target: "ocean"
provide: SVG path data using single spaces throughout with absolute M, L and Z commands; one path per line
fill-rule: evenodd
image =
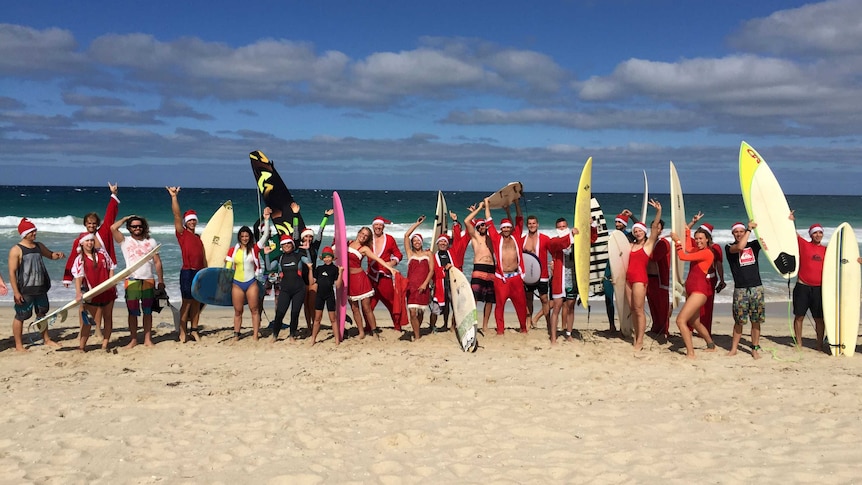
M 83 230 L 82 217 L 91 210 L 103 215 L 110 195 L 107 187 L 70 187 L 0 186 L 0 249 L 5 252 L 19 241 L 17 226 L 21 217 L 29 217 L 38 228 L 38 239 L 51 249 L 68 253 L 75 237 Z M 346 190 L 338 192 L 344 204 L 349 236 L 363 226 L 368 226 L 376 216 L 382 216 L 394 222 L 385 229 L 402 245 L 404 232 L 421 214 L 429 217 L 419 230 L 426 238 L 426 247 L 431 236 L 436 200 L 436 191 L 369 191 Z M 163 244 L 161 253 L 168 292 L 173 302 L 180 300 L 178 278 L 181 260 L 174 232 L 169 196 L 165 188 L 141 188 L 120 186 L 120 217 L 134 213 L 149 220 L 152 237 Z M 816 222 L 825 226 L 824 244 L 839 224 L 846 221 L 854 227 L 857 239 L 862 240 L 862 196 L 805 196 L 789 195 L 788 203 L 795 212 L 798 232 L 806 237 L 809 225 Z M 249 189 L 223 189 L 183 188 L 178 196 L 182 210 L 195 209 L 201 219 L 200 232 L 208 219 L 225 200 L 232 200 L 234 208 L 236 229 L 243 225 L 252 225 L 259 216 L 259 204 L 256 189 L 251 184 Z M 741 194 L 692 194 L 685 196 L 686 213 L 689 218 L 699 210 L 705 214 L 702 221 L 715 225 L 714 241 L 722 246 L 732 241 L 730 227 L 734 222 L 747 220 Z M 531 192 L 524 186 L 524 216 L 532 214 L 538 216 L 541 232 L 554 236 L 554 222 L 559 217 L 567 217 L 571 225 L 575 193 Z M 332 190 L 293 190 L 292 194 L 300 205 L 306 224 L 317 230 L 324 211 L 331 207 Z M 626 207 L 639 216 L 642 194 L 596 193 L 596 197 L 602 206 L 610 226 L 615 215 Z M 762 257 L 761 270 L 768 301 L 788 301 L 788 285 Z M 492 189 L 486 192 L 444 192 L 449 207 L 462 220 L 469 212 L 467 208 L 492 193 Z M 55 302 L 68 301 L 74 297 L 74 290 L 61 286 L 64 261 L 46 261 L 53 285 L 48 297 Z M 724 264 L 729 288 L 716 296 L 716 302 L 730 302 L 733 278 Z M 669 233 L 669 194 L 650 194 L 662 203 Z M 331 225 L 324 230 L 324 244 L 328 244 L 334 234 Z M 8 281 L 8 267 L 5 258 L 0 265 L 4 280 Z M 0 297 L 0 304 L 12 304 L 12 294 Z M 464 272 L 469 274 L 472 257 L 469 249 Z M 505 215 L 496 209 L 492 215 L 497 222 Z M 406 272 L 406 262 L 401 262 L 399 269 Z

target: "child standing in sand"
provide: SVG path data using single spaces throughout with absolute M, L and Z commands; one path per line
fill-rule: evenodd
M 81 301 L 83 294 L 83 288 L 94 288 L 112 277 L 116 266 L 108 253 L 103 249 L 95 247 L 95 238 L 93 234 L 88 233 L 80 238 L 79 243 L 81 251 L 74 260 L 71 271 L 74 281 L 76 292 L 76 300 Z M 117 297 L 116 287 L 112 287 L 89 301 L 83 302 L 84 311 L 79 334 L 79 347 L 82 352 L 86 352 L 86 344 L 90 334 L 91 326 L 103 324 L 101 350 L 107 350 L 112 330 L 112 315 L 114 302 Z
M 322 265 L 316 266 L 310 275 L 310 284 L 315 290 L 314 320 L 310 345 L 315 345 L 325 307 L 328 312 L 336 345 L 341 342 L 339 324 L 335 310 L 335 290 L 343 285 L 342 275 L 343 267 L 334 265 L 335 256 L 331 247 L 325 247 L 321 252 Z

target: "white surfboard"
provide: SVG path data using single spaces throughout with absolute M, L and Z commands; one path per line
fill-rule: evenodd
M 161 245 L 158 245 L 140 259 L 134 264 L 117 273 L 112 277 L 83 294 L 81 301 L 76 300 L 72 300 L 59 309 L 52 312 L 41 318 L 36 320 L 29 325 L 36 326 L 39 332 L 43 332 L 47 328 L 49 324 L 54 324 L 58 317 L 63 323 L 67 318 L 69 311 L 79 306 L 82 302 L 89 301 L 117 284 L 136 270 L 151 260 L 159 251 Z
M 739 175 L 743 199 L 749 218 L 757 223 L 755 233 L 767 258 L 778 273 L 785 279 L 790 279 L 797 275 L 799 255 L 796 229 L 794 221 L 790 219 L 790 209 L 783 192 L 775 176 L 763 158 L 749 145 L 743 141 L 740 148 L 739 159 Z
M 469 281 L 460 270 L 452 266 L 449 270 L 449 278 L 452 301 L 452 306 L 454 314 L 456 329 L 456 336 L 463 351 L 469 351 L 474 352 L 478 348 L 477 331 L 477 313 L 475 301 Z
M 507 185 L 488 197 L 489 207 L 492 209 L 499 209 L 508 207 L 513 202 L 521 197 L 523 190 L 521 182 L 512 182 Z
M 526 284 L 534 284 L 538 283 L 541 277 L 541 264 L 539 259 L 535 254 L 527 252 L 523 252 L 524 271 L 523 282 Z
M 683 195 L 677 172 L 672 161 L 670 163 L 670 186 L 671 208 L 671 231 L 677 234 L 679 238 L 685 238 L 686 220 Z M 681 300 L 685 295 L 683 275 L 684 277 L 684 266 L 678 255 L 676 248 L 671 247 L 671 268 L 672 306 L 674 309 L 678 307 Z
M 640 220 L 646 225 L 647 224 L 646 219 L 648 210 L 649 194 L 648 180 L 647 175 L 645 171 L 643 171 L 644 185 L 644 191 L 642 203 L 641 218 Z
M 626 273 L 631 252 L 631 244 L 625 234 L 622 231 L 616 230 L 609 234 L 608 253 L 609 258 L 608 263 L 611 268 L 611 281 L 614 288 L 614 297 L 617 309 L 617 314 L 620 324 L 620 330 L 626 338 L 631 337 L 633 333 L 633 322 L 631 316 L 631 311 L 625 295 L 626 283 Z
M 822 292 L 823 314 L 826 333 L 832 355 L 844 355 L 850 357 L 854 355 L 858 337 L 860 313 L 860 292 L 862 292 L 862 273 L 858 264 L 859 252 L 858 243 L 852 227 L 845 221 L 836 229 L 828 243 L 825 255 L 822 278 Z
M 208 267 L 223 267 L 227 253 L 232 244 L 234 215 L 231 201 L 226 201 L 214 214 L 207 223 L 201 234 L 201 240 L 203 244 Z
M 436 242 L 440 235 L 448 233 L 449 222 L 450 218 L 449 218 L 447 205 L 442 191 L 438 191 L 433 233 L 433 239 L 431 243 L 431 248 L 436 248 Z

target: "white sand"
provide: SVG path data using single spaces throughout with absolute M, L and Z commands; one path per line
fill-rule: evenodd
M 806 350 L 792 350 L 784 305 L 771 305 L 763 339 L 764 359 L 753 361 L 745 344 L 736 357 L 726 357 L 732 324 L 727 307 L 716 307 L 717 354 L 699 353 L 697 362 L 686 361 L 680 337 L 661 344 L 647 336 L 646 349 L 634 356 L 629 343 L 607 334 L 603 308 L 595 310 L 589 328 L 580 309 L 575 320 L 584 340 L 549 347 L 544 331 L 481 338 L 482 348 L 475 354 L 461 353 L 452 333 L 434 334 L 415 343 L 399 340 L 386 315 L 377 313 L 384 330 L 380 339 L 350 339 L 337 348 L 330 339 L 312 348 L 302 344 L 254 342 L 250 337 L 232 345 L 231 310 L 207 308 L 204 315 L 205 335 L 203 342 L 179 344 L 161 327 L 154 348 L 78 353 L 76 322 L 67 322 L 51 330 L 65 348 L 31 347 L 26 354 L 15 353 L 8 339 L 0 347 L 0 375 L 4 394 L 0 417 L 0 482 L 5 483 L 456 483 L 652 483 L 857 482 L 862 441 L 859 405 L 862 400 L 862 358 L 836 358 L 813 351 L 813 329 L 806 324 Z M 125 327 L 124 307 L 118 301 L 114 326 Z M 12 309 L 0 307 L 0 320 L 11 322 Z M 113 337 L 126 344 L 129 333 L 121 330 Z M 509 327 L 516 327 L 514 315 L 507 315 Z

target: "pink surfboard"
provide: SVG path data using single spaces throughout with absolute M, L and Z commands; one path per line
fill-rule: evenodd
M 344 268 L 342 275 L 342 283 L 341 288 L 336 288 L 335 294 L 336 298 L 336 310 L 341 340 L 344 336 L 348 298 L 348 270 L 347 268 L 348 252 L 345 221 L 343 209 L 340 197 L 338 193 L 334 191 L 332 196 L 334 215 L 334 250 L 336 258 L 336 265 Z

